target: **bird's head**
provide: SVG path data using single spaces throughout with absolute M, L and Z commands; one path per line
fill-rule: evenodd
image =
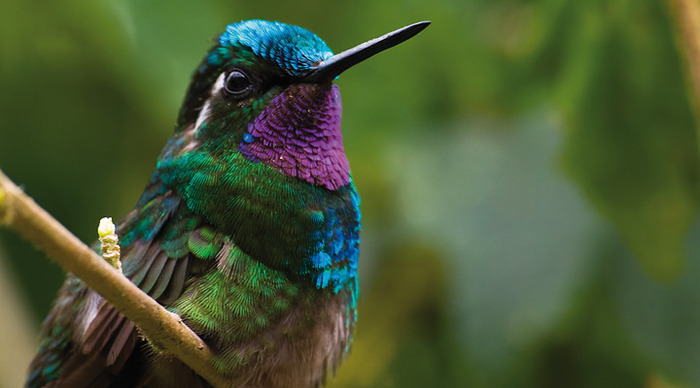
M 229 25 L 195 72 L 178 119 L 177 131 L 180 137 L 187 138 L 187 145 L 181 152 L 203 148 L 225 152 L 239 152 L 250 161 L 268 164 L 284 174 L 333 190 L 348 184 L 350 179 L 348 162 L 344 154 L 340 129 L 341 105 L 338 89 L 332 82 L 341 72 L 379 52 L 402 42 L 418 33 L 430 23 L 424 22 L 413 24 L 335 55 L 318 36 L 302 28 L 277 22 L 250 20 Z

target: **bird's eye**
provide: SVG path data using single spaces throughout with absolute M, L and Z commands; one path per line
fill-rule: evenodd
M 237 70 L 233 70 L 227 75 L 224 86 L 227 92 L 236 97 L 243 97 L 252 90 L 253 86 L 249 78 L 246 74 L 241 71 Z

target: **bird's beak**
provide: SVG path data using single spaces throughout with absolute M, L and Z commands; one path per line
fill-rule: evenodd
M 382 36 L 366 42 L 333 56 L 328 59 L 321 62 L 302 78 L 300 82 L 309 83 L 319 83 L 328 82 L 332 80 L 341 73 L 356 64 L 361 62 L 378 53 L 405 41 L 419 33 L 429 25 L 430 21 L 422 21 L 407 26 L 394 31 Z

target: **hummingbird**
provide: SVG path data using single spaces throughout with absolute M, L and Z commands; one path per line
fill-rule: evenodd
M 235 387 L 320 387 L 349 353 L 355 324 L 359 287 L 357 271 L 361 222 L 359 200 L 344 151 L 341 132 L 341 101 L 338 86 L 332 82 L 346 69 L 421 32 L 430 22 L 412 24 L 334 55 L 323 40 L 306 29 L 277 22 L 250 20 L 228 25 L 194 72 L 176 121 L 175 130 L 159 156 L 154 173 L 133 210 L 118 223 L 124 275 L 194 330 L 215 353 L 214 368 Z M 68 274 L 53 306 L 42 326 L 40 347 L 30 366 L 27 387 L 209 387 L 208 383 L 180 361 L 154 347 L 126 317 L 74 275 Z

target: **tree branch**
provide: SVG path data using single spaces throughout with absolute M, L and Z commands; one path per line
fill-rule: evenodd
M 690 80 L 691 88 L 690 95 L 698 129 L 700 136 L 700 5 L 698 0 L 667 0 L 671 13 L 675 27 L 675 35 L 685 59 Z
M 203 341 L 176 315 L 169 312 L 84 244 L 26 195 L 0 170 L 0 226 L 8 226 L 16 230 L 22 236 L 33 243 L 65 269 L 79 277 L 91 288 L 100 294 L 125 316 L 132 321 L 153 344 L 162 350 L 178 358 L 215 387 L 225 387 L 231 385 L 212 367 L 213 354 Z

